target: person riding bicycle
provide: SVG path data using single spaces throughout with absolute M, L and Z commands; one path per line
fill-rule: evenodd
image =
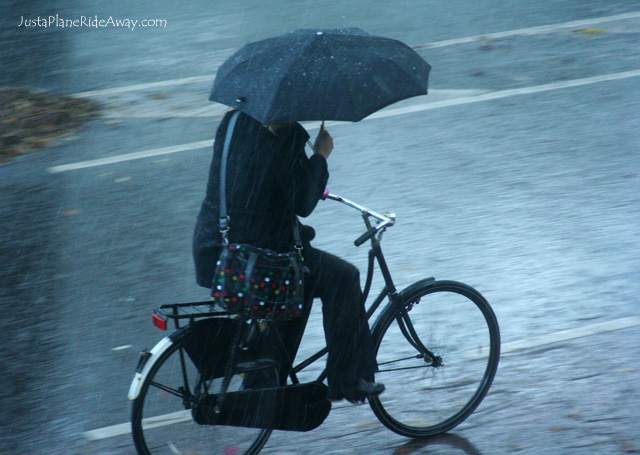
M 328 179 L 327 159 L 333 150 L 332 136 L 322 126 L 314 143 L 314 154 L 308 159 L 304 147 L 310 136 L 300 123 L 264 125 L 241 111 L 238 117 L 230 148 L 227 171 L 229 213 L 233 226 L 229 234 L 231 242 L 246 243 L 280 252 L 289 251 L 293 242 L 292 226 L 298 216 L 305 217 L 311 214 L 321 197 Z M 302 226 L 304 263 L 310 272 L 305 278 L 305 296 L 321 298 L 325 335 L 328 349 L 327 374 L 331 400 L 347 399 L 352 402 L 362 402 L 368 396 L 377 395 L 384 391 L 384 385 L 373 381 L 377 366 L 372 338 L 366 316 L 358 269 L 349 262 L 309 245 L 316 232 L 309 226 Z M 217 258 L 221 250 L 222 241 L 218 228 L 219 206 L 219 173 L 222 145 L 233 108 L 225 114 L 217 129 L 205 198 L 198 215 L 193 237 L 193 253 L 197 284 L 210 289 Z

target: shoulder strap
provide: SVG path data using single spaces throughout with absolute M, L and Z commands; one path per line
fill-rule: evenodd
M 300 223 L 296 215 L 294 218 L 293 229 L 293 233 L 294 247 L 298 252 L 301 256 L 302 254 L 302 242 L 300 230 Z
M 226 185 L 227 165 L 230 143 L 238 116 L 240 111 L 236 110 L 231 116 L 227 125 L 221 158 L 220 167 L 219 210 L 219 228 L 224 242 L 227 243 L 227 236 L 230 221 L 227 210 Z

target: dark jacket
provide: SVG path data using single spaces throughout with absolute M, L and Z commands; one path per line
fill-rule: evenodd
M 326 158 L 317 154 L 307 159 L 304 148 L 309 136 L 305 129 L 298 122 L 279 129 L 274 133 L 248 115 L 240 112 L 231 141 L 227 169 L 227 203 L 230 219 L 229 242 L 245 243 L 282 252 L 291 250 L 293 241 L 293 226 L 296 215 L 307 216 L 313 211 L 323 192 L 328 178 Z M 204 287 L 210 287 L 216 260 L 220 253 L 221 237 L 218 229 L 219 213 L 219 169 L 226 128 L 232 112 L 227 112 L 221 122 L 216 133 L 206 195 L 199 212 L 193 238 L 193 254 L 195 263 L 197 284 Z

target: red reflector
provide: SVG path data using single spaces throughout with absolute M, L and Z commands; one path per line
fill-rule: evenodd
M 152 321 L 155 326 L 161 330 L 167 330 L 167 319 L 163 317 L 159 314 L 154 312 L 152 315 Z

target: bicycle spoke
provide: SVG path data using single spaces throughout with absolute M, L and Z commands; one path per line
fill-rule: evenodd
M 379 362 L 378 365 L 385 365 L 402 361 L 414 359 L 424 358 L 424 355 L 422 354 L 417 354 L 417 355 L 406 357 L 394 360 L 382 362 Z
M 184 394 L 180 392 L 180 391 L 164 385 L 153 381 L 152 382 L 151 380 L 150 385 L 160 389 L 166 392 L 176 396 L 182 399 L 186 398 L 185 397 Z
M 404 367 L 388 369 L 383 370 L 379 370 L 378 373 L 383 372 L 399 371 L 404 370 L 417 369 L 422 368 L 433 367 L 433 365 L 431 364 L 423 364 L 425 365 L 421 365 L 410 367 Z

